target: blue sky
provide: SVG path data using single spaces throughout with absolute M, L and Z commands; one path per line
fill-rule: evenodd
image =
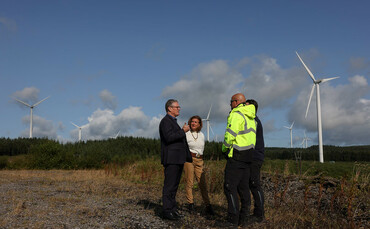
M 370 144 L 369 132 L 370 126 L 370 58 L 369 1 L 148 1 L 21 1 L 0 0 L 0 137 L 27 137 L 29 133 L 29 109 L 12 98 L 16 98 L 31 104 L 51 96 L 34 109 L 33 136 L 57 139 L 64 142 L 78 140 L 78 131 L 70 122 L 83 126 L 82 139 L 104 139 L 115 136 L 118 132 L 123 136 L 158 137 L 158 123 L 164 115 L 164 103 L 170 98 L 178 99 L 181 106 L 179 122 L 183 122 L 196 113 L 205 118 L 212 103 L 211 124 L 214 133 L 209 138 L 221 140 L 224 133 L 230 98 L 234 93 L 241 92 L 259 102 L 258 114 L 264 125 L 265 141 L 267 146 L 290 147 L 289 127 L 294 120 L 293 133 L 294 146 L 299 147 L 305 132 L 311 140 L 308 145 L 317 144 L 316 95 L 313 96 L 307 119 L 304 117 L 312 84 L 311 79 L 295 54 L 296 50 L 317 78 L 341 77 L 320 85 L 323 126 L 323 143 L 333 145 L 351 145 Z

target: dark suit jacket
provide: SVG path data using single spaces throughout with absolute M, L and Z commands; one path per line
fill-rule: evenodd
M 159 126 L 159 130 L 161 142 L 161 162 L 163 165 L 172 164 L 183 164 L 186 162 L 192 162 L 192 158 L 186 139 L 186 134 L 173 118 L 167 114 L 161 121 Z

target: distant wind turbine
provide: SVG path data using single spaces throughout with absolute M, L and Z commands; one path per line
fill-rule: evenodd
M 209 133 L 210 127 L 210 122 L 209 124 L 210 120 L 209 118 L 213 103 L 210 107 L 208 114 L 206 119 L 204 119 L 202 120 L 207 122 L 207 139 L 209 142 L 209 135 L 210 137 Z
M 80 126 L 79 126 L 75 124 L 72 122 L 70 123 L 79 129 L 79 143 L 81 140 L 82 132 L 82 128 L 84 127 Z
M 114 139 L 115 139 L 119 136 L 120 132 L 120 129 L 116 135 L 115 135 Z
M 292 124 L 290 127 L 284 126 L 286 128 L 290 130 L 290 136 L 291 144 L 291 148 L 293 148 L 292 135 L 292 129 L 294 124 L 294 120 Z
M 304 139 L 303 137 L 302 146 L 305 141 L 305 148 L 307 148 L 307 141 L 312 140 L 306 136 L 305 131 L 304 132 Z
M 340 77 L 335 77 L 331 78 L 323 79 L 316 80 L 314 76 L 309 69 L 305 64 L 297 52 L 296 53 L 297 55 L 303 65 L 313 81 L 313 85 L 311 91 L 308 104 L 306 111 L 305 117 L 307 117 L 307 115 L 309 108 L 311 100 L 315 88 L 316 86 L 316 96 L 317 102 L 316 100 L 317 110 L 317 123 L 318 133 L 319 153 L 319 159 L 322 164 L 324 162 L 323 153 L 323 149 L 322 130 L 321 109 L 320 96 L 320 91 L 319 84 L 322 83 L 335 79 Z
M 30 105 L 27 103 L 18 99 L 14 98 L 17 101 L 25 105 L 26 106 L 30 107 L 30 127 L 29 138 L 32 138 L 33 136 L 33 108 L 40 104 L 42 102 L 49 98 L 51 96 L 49 96 L 44 99 L 32 105 Z

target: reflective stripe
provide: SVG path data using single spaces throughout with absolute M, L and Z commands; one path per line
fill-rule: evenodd
M 255 145 L 253 144 L 250 145 L 241 147 L 237 145 L 233 145 L 233 149 L 234 148 L 240 151 L 251 149 L 255 147 Z
M 238 133 L 239 135 L 244 134 L 246 134 L 250 132 L 256 133 L 256 130 L 252 129 L 254 128 L 250 128 L 248 129 L 244 129 L 246 130 L 241 131 Z
M 237 133 L 236 133 L 230 129 L 228 129 L 225 131 L 229 133 L 233 136 L 236 137 L 237 135 Z
M 222 143 L 228 148 L 229 148 L 232 146 L 229 144 L 225 141 Z
M 242 116 L 245 122 L 244 129 L 243 131 L 239 131 L 238 135 L 245 134 L 250 133 L 248 132 L 252 132 L 256 133 L 256 130 L 252 129 L 254 128 L 249 128 L 248 130 L 247 121 L 245 117 L 240 111 L 238 111 L 234 112 Z M 258 123 L 254 120 L 256 124 Z
M 235 203 L 235 201 L 232 194 L 230 192 L 230 196 L 231 200 L 233 206 L 234 214 L 237 214 L 237 209 Z

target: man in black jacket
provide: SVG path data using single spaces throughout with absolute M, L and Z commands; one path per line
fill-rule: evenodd
M 262 166 L 264 159 L 264 145 L 263 128 L 260 120 L 256 114 L 255 121 L 257 122 L 256 143 L 251 166 L 251 173 L 249 185 L 253 196 L 254 202 L 254 213 L 250 220 L 253 222 L 261 222 L 264 218 L 264 196 L 260 181 L 260 170 Z M 250 99 L 245 102 L 248 104 L 254 104 L 256 111 L 257 115 L 258 104 L 254 99 Z
M 164 183 L 162 196 L 163 208 L 163 219 L 178 220 L 181 216 L 178 211 L 176 205 L 176 195 L 185 162 L 192 162 L 192 158 L 186 139 L 186 133 L 191 128 L 185 123 L 182 128 L 178 125 L 176 117 L 179 116 L 180 108 L 178 101 L 173 99 L 170 99 L 165 103 L 166 115 L 161 121 L 159 126 L 159 130 L 161 142 L 161 163 L 164 167 Z

